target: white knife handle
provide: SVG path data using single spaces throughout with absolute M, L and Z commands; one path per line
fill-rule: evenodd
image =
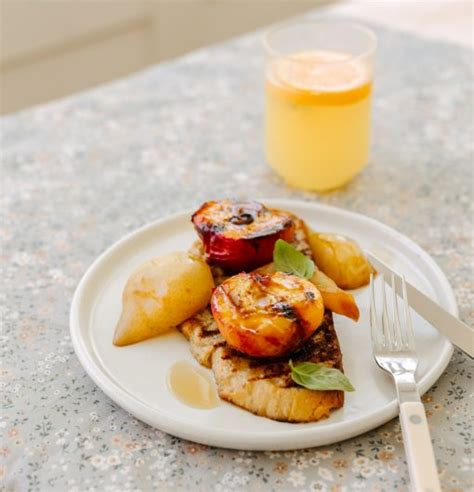
M 406 455 L 413 492 L 441 492 L 434 454 L 424 407 L 421 402 L 405 402 L 400 404 L 400 420 L 403 436 Z

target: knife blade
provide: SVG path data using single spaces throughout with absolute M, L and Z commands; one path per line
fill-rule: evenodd
M 409 304 L 412 308 L 441 333 L 445 336 L 455 345 L 472 358 L 474 358 L 474 330 L 470 327 L 445 310 L 435 302 L 412 285 L 406 280 L 407 293 Z M 383 273 L 386 282 L 391 283 L 391 279 L 392 273 L 395 277 L 395 282 L 397 293 L 402 295 L 402 278 L 378 257 L 369 251 L 366 251 L 369 260 L 378 272 Z

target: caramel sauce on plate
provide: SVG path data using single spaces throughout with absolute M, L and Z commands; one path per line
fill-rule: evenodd
M 169 368 L 167 376 L 167 381 L 168 387 L 172 393 L 178 400 L 187 405 L 195 408 L 204 409 L 210 409 L 219 405 L 220 401 L 213 382 L 207 373 L 202 369 L 193 365 L 187 361 L 178 361 Z

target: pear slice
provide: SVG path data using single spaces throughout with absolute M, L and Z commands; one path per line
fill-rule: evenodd
M 203 261 L 183 252 L 176 252 L 149 260 L 132 273 L 125 286 L 122 298 L 122 312 L 116 327 L 113 343 L 118 346 L 124 346 L 144 340 L 166 332 L 195 314 L 207 306 L 210 300 L 214 283 L 211 271 L 208 265 Z
M 320 270 L 317 269 L 310 280 L 318 289 L 322 295 L 324 306 L 333 312 L 350 318 L 356 321 L 358 321 L 360 314 L 358 307 L 352 294 L 339 288 L 333 280 Z
M 342 235 L 329 233 L 318 233 L 308 229 L 308 237 L 316 265 L 323 272 L 331 279 L 342 289 L 353 289 L 368 285 L 370 278 L 370 274 L 375 273 L 375 271 L 356 242 Z

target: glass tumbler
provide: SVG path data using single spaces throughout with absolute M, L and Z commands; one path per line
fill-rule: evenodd
M 266 54 L 265 75 L 265 152 L 268 163 L 289 185 L 309 190 L 326 191 L 342 186 L 353 178 L 364 167 L 368 160 L 371 104 L 373 79 L 373 61 L 376 48 L 376 37 L 370 30 L 357 24 L 337 21 L 305 21 L 279 26 L 269 31 L 263 39 Z

